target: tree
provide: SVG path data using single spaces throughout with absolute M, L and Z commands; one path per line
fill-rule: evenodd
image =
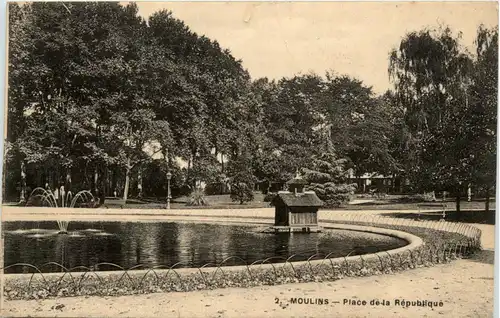
M 321 78 L 314 74 L 309 74 L 280 79 L 279 83 L 271 82 L 266 79 L 261 79 L 255 82 L 253 89 L 262 104 L 262 123 L 259 149 L 256 152 L 256 168 L 259 179 L 283 183 L 292 178 L 297 169 L 306 165 L 315 151 L 316 135 L 315 130 L 320 121 L 320 115 L 317 108 L 316 100 L 321 90 Z
M 304 178 L 310 183 L 306 188 L 315 192 L 320 199 L 324 202 L 326 207 L 337 207 L 344 203 L 349 201 L 355 190 L 355 185 L 346 183 L 347 180 L 344 168 L 346 161 L 345 159 L 339 159 L 331 152 L 325 152 L 325 153 L 315 158 L 312 163 L 311 168 L 306 168 L 302 169 L 305 175 Z
M 247 144 L 248 140 L 240 139 L 231 161 L 229 161 L 227 169 L 229 178 L 230 189 L 231 191 L 230 196 L 233 201 L 237 201 L 241 204 L 254 200 L 253 190 L 256 182 L 255 174 L 252 163 L 253 159 L 252 152 L 252 148 Z
M 251 169 L 251 163 L 248 154 L 242 156 L 236 160 L 230 162 L 231 166 L 229 167 L 230 175 L 230 183 L 231 191 L 230 196 L 233 201 L 237 201 L 241 204 L 251 201 L 254 199 L 253 189 L 255 184 L 255 178 Z
M 339 155 L 349 159 L 349 165 L 359 176 L 365 173 L 378 172 L 384 174 L 392 173 L 396 168 L 396 163 L 388 148 L 390 138 L 393 134 L 393 126 L 390 120 L 390 105 L 382 98 L 375 97 L 370 87 L 364 86 L 362 82 L 348 76 L 336 76 L 332 73 L 327 72 L 323 91 L 319 100 L 320 105 L 323 116 L 323 128 L 328 130 L 334 147 Z
M 247 182 L 238 182 L 236 179 L 231 182 L 231 189 L 230 198 L 234 201 L 241 203 L 239 204 L 243 204 L 247 202 L 253 201 L 254 198 L 253 189 L 249 183 Z
M 189 162 L 188 182 L 199 180 L 208 181 L 223 168 L 216 159 L 218 153 L 228 152 L 233 146 L 247 109 L 243 104 L 247 97 L 249 75 L 227 50 L 222 49 L 217 42 L 196 34 L 166 10 L 155 14 L 146 22 L 139 16 L 136 4 L 123 6 L 118 3 L 74 3 L 62 5 L 53 3 L 36 3 L 19 6 L 13 3 L 10 16 L 9 117 L 8 141 L 10 145 L 9 164 L 16 165 L 27 160 L 33 167 L 43 165 L 50 171 L 57 171 L 53 176 L 42 176 L 43 182 L 56 183 L 63 174 L 68 185 L 77 180 L 77 187 L 93 188 L 97 193 L 98 183 L 107 183 L 108 168 L 113 170 L 113 187 L 122 182 L 118 168 L 123 170 L 125 200 L 135 171 L 137 171 L 137 184 L 141 189 L 142 167 L 150 159 L 143 148 L 150 144 L 160 145 L 154 149 L 163 153 L 167 170 L 175 167 L 175 158 L 182 158 Z M 92 178 L 87 175 L 94 171 Z
M 234 148 L 234 144 L 238 137 L 239 128 L 244 122 L 243 118 L 246 108 L 241 106 L 246 97 L 250 80 L 248 73 L 241 67 L 241 61 L 234 59 L 229 50 L 222 49 L 218 43 L 193 32 L 181 21 L 173 17 L 170 11 L 161 11 L 152 15 L 148 22 L 151 35 L 159 46 L 170 53 L 177 66 L 177 71 L 168 70 L 172 80 L 159 84 L 158 95 L 167 93 L 157 103 L 156 111 L 159 118 L 169 121 L 175 143 L 170 145 L 168 152 L 181 157 L 188 162 L 188 179 L 193 188 L 196 180 L 211 181 L 224 170 L 224 162 L 218 162 L 216 157 L 224 158 Z
M 45 172 L 45 178 L 53 187 L 59 185 L 60 179 L 59 175 L 64 175 L 67 189 L 71 188 L 73 168 L 78 165 L 80 160 L 92 152 L 95 156 L 101 152 L 95 151 L 94 137 L 95 127 L 98 122 L 98 114 L 95 109 L 96 95 L 92 89 L 96 83 L 87 81 L 87 77 L 93 66 L 93 58 L 104 50 L 94 47 L 97 42 L 103 45 L 110 44 L 110 36 L 102 36 L 96 32 L 93 37 L 86 37 L 87 33 L 95 31 L 95 24 L 85 22 L 86 16 L 79 13 L 93 11 L 98 18 L 105 19 L 112 24 L 117 20 L 111 14 L 122 7 L 115 4 L 69 4 L 65 7 L 58 4 L 34 3 L 12 8 L 23 18 L 21 30 L 15 22 L 9 32 L 20 34 L 11 38 L 13 49 L 10 53 L 9 80 L 9 109 L 16 114 L 10 117 L 19 128 L 10 128 L 10 140 L 22 159 L 36 165 L 43 164 L 47 171 L 54 171 L 54 176 Z M 101 85 L 101 91 L 106 90 L 106 85 Z
M 470 56 L 459 43 L 460 35 L 456 38 L 448 27 L 437 31 L 424 30 L 407 34 L 397 50 L 391 51 L 389 71 L 395 85 L 395 99 L 403 109 L 405 129 L 405 155 L 407 159 L 404 163 L 405 172 L 415 184 L 419 185 L 421 190 L 426 190 L 438 188 L 454 192 L 457 200 L 457 210 L 459 210 L 460 196 L 470 181 L 470 164 L 467 157 L 464 140 L 459 137 L 465 127 L 461 123 L 461 115 L 469 107 L 468 94 L 470 87 L 470 74 L 472 62 Z
M 473 183 L 478 190 L 482 190 L 486 198 L 485 206 L 485 210 L 489 211 L 489 202 L 491 193 L 493 193 L 496 181 L 496 150 L 497 128 L 498 82 L 498 29 L 487 29 L 482 26 L 477 31 L 476 48 L 477 57 L 475 63 L 475 71 L 473 74 L 473 82 L 470 95 L 470 102 L 471 106 L 464 116 L 464 120 L 463 124 L 468 127 L 466 137 L 468 141 L 467 147 L 470 153 L 473 169 L 472 175 Z

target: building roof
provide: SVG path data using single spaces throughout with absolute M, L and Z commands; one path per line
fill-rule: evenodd
M 323 201 L 320 200 L 314 192 L 309 192 L 301 193 L 297 194 L 288 192 L 279 192 L 275 199 L 280 198 L 283 202 L 285 204 L 290 207 L 304 207 L 308 206 L 315 207 L 319 207 L 323 206 Z

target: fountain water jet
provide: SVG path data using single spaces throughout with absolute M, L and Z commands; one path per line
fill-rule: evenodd
M 59 220 L 57 222 L 59 229 L 59 234 L 66 234 L 68 233 L 67 230 L 69 223 L 69 221 L 65 221 Z
M 95 207 L 96 203 L 95 199 L 91 192 L 87 190 L 82 190 L 73 197 L 71 190 L 64 194 L 61 198 L 61 207 L 67 207 L 71 208 L 80 207 Z M 59 207 L 58 200 L 50 189 L 45 189 L 41 187 L 36 187 L 31 193 L 26 203 L 27 206 L 40 204 L 42 206 L 55 207 L 55 208 Z M 68 229 L 69 221 L 57 220 L 59 230 L 58 234 L 68 234 Z

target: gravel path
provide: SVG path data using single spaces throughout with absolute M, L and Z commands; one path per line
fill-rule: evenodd
M 493 267 L 490 253 L 483 252 L 480 258 L 472 260 L 460 260 L 452 263 L 429 268 L 422 268 L 392 275 L 345 279 L 329 283 L 310 283 L 240 289 L 224 289 L 198 292 L 153 294 L 136 296 L 126 296 L 113 298 L 81 297 L 35 301 L 7 301 L 1 316 L 76 317 L 250 317 L 439 317 L 491 317 L 493 309 Z M 415 307 L 404 308 L 394 303 L 396 299 L 415 301 L 426 300 L 443 303 L 441 308 Z M 311 304 L 291 304 L 292 298 L 311 299 L 313 303 L 317 303 L 321 299 L 329 299 L 329 305 Z M 364 306 L 345 305 L 344 299 L 365 300 L 369 303 Z M 390 301 L 390 306 L 370 306 L 369 302 L 374 299 Z M 281 305 L 275 303 L 275 297 L 281 301 Z

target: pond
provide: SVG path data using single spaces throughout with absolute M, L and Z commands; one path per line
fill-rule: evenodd
M 332 252 L 331 257 L 366 254 L 398 248 L 408 244 L 406 241 L 390 236 L 345 230 L 326 230 L 320 233 L 292 233 L 269 234 L 259 233 L 259 226 L 165 222 L 69 222 L 68 234 L 59 234 L 56 221 L 42 221 L 40 222 L 4 222 L 2 226 L 5 247 L 4 260 L 5 266 L 17 263 L 27 263 L 39 266 L 49 262 L 56 262 L 68 268 L 84 266 L 98 270 L 115 270 L 119 268 L 108 265 L 95 265 L 101 263 L 111 263 L 127 268 L 140 264 L 150 267 L 162 265 L 169 266 L 182 262 L 176 267 L 199 267 L 209 263 L 219 263 L 231 256 L 239 257 L 249 264 L 255 261 L 275 257 L 269 262 L 278 262 L 294 254 L 300 254 L 293 258 L 294 261 L 305 260 L 313 254 L 327 255 Z M 27 267 L 15 266 L 5 270 L 6 273 L 14 273 L 31 272 Z M 42 272 L 54 272 L 62 270 L 52 265 L 41 267 Z M 244 265 L 243 260 L 231 259 L 225 265 Z

